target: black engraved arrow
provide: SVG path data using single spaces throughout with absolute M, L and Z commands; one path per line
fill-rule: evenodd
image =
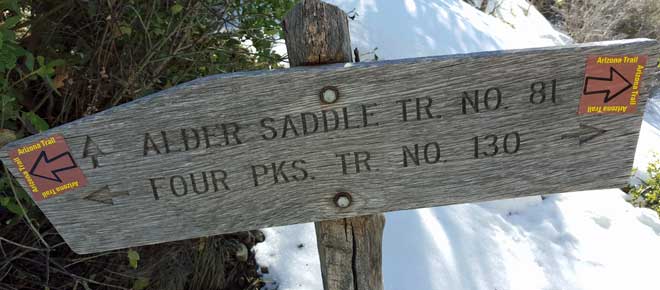
M 128 196 L 129 194 L 128 192 L 124 191 L 112 192 L 107 184 L 101 188 L 95 191 L 84 197 L 85 199 L 102 203 L 111 205 L 115 205 L 114 204 L 113 198 L 121 196 Z
M 33 176 L 42 178 L 62 183 L 62 181 L 57 172 L 65 171 L 71 169 L 78 167 L 77 166 L 70 153 L 71 152 L 65 152 L 50 158 L 46 155 L 46 151 L 42 151 L 39 155 L 37 159 L 32 167 L 28 173 Z
M 594 127 L 588 125 L 580 124 L 580 128 L 578 132 L 561 135 L 561 139 L 578 138 L 580 146 L 585 143 L 607 132 L 607 130 Z
M 632 84 L 620 73 L 613 67 L 610 67 L 610 74 L 609 78 L 605 77 L 596 77 L 590 76 L 586 77 L 583 94 L 585 95 L 600 94 L 605 94 L 604 103 L 607 103 L 632 87 Z

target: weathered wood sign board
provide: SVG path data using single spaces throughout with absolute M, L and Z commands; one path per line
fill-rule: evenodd
M 76 253 L 87 253 L 271 226 L 323 220 L 397 210 L 567 191 L 619 187 L 627 183 L 647 96 L 649 80 L 659 55 L 657 42 L 649 40 L 632 41 L 449 56 L 223 75 L 200 79 L 9 144 L 1 150 L 1 158 Z M 346 208 L 335 207 L 334 198 L 337 192 L 349 192 L 353 202 Z M 335 103 L 322 103 L 321 93 L 339 93 Z

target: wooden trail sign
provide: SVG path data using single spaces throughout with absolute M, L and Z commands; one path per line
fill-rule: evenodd
M 651 75 L 659 55 L 658 43 L 649 39 L 538 49 L 493 52 L 344 65 L 332 65 L 263 72 L 234 73 L 199 79 L 9 144 L 1 152 L 0 157 L 75 252 L 88 253 L 272 226 L 340 218 L 396 210 L 551 193 L 624 186 L 629 178 L 634 153 Z M 344 209 L 334 205 L 338 191 L 348 193 L 352 203 Z

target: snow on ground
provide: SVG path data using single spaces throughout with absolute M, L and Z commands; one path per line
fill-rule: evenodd
M 559 45 L 565 43 L 569 38 L 556 32 L 540 13 L 523 0 L 504 1 L 499 10 L 506 17 L 507 23 L 494 17 L 489 17 L 461 0 L 397 0 L 393 1 L 359 0 L 337 0 L 328 2 L 337 4 L 346 11 L 354 10 L 359 14 L 354 21 L 349 22 L 353 46 L 365 52 L 378 48 L 376 52 L 383 59 L 393 59 L 494 50 Z
M 624 200 L 624 193 L 617 189 L 612 189 L 525 198 L 431 208 L 387 213 L 383 244 L 383 271 L 385 288 L 389 290 L 428 289 L 528 290 L 533 289 L 559 290 L 584 289 L 602 290 L 611 289 L 657 290 L 656 270 L 660 265 L 660 220 L 653 211 L 633 207 Z M 539 13 L 524 0 L 503 0 L 492 15 L 487 15 L 460 0 L 330 0 L 346 11 L 355 11 L 359 15 L 350 23 L 353 46 L 365 53 L 374 50 L 382 60 L 481 51 L 559 45 L 571 42 L 566 36 L 555 31 Z M 269 288 L 283 290 L 303 289 L 322 290 L 322 285 L 313 223 L 265 229 L 266 242 L 258 245 L 256 251 L 258 263 L 269 268 Z M 635 166 L 644 170 L 654 151 L 660 151 L 660 92 L 649 101 L 635 158 Z M 491 1 L 490 13 L 499 1 Z M 374 58 L 372 54 L 362 59 Z

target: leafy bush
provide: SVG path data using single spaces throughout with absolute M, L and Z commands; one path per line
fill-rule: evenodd
M 631 195 L 631 201 L 634 205 L 642 207 L 647 207 L 654 210 L 660 215 L 660 159 L 658 159 L 648 165 L 647 171 L 649 179 L 643 180 L 641 184 L 630 188 L 629 194 Z
M 39 83 L 55 90 L 52 78 L 55 68 L 64 64 L 63 60 L 59 59 L 47 62 L 45 58 L 40 55 L 36 57 L 37 63 L 33 54 L 21 46 L 19 40 L 27 34 L 20 23 L 25 19 L 25 15 L 15 1 L 0 1 L 0 11 L 4 12 L 3 18 L 0 24 L 0 128 L 7 130 L 15 130 L 22 126 L 29 133 L 35 133 L 42 130 L 48 129 L 48 124 L 35 113 L 21 105 L 23 98 L 22 89 L 33 83 Z M 6 142 L 17 137 L 12 136 Z M 19 137 L 25 132 L 20 132 Z
M 294 0 L 0 0 L 0 146 L 12 141 L 184 82 L 211 74 L 260 69 L 277 68 L 286 57 L 272 51 L 274 41 L 283 37 L 279 21 L 293 5 Z M 0 289 L 256 289 L 260 286 L 253 255 L 246 261 L 235 259 L 234 244 L 241 243 L 251 248 L 260 234 L 241 233 L 103 253 L 93 256 L 79 256 L 73 253 L 45 217 L 4 169 L 0 173 Z
M 37 83 L 25 83 L 22 89 L 24 100 L 20 103 L 30 111 L 37 113 L 51 124 L 60 124 L 189 80 L 212 74 L 277 67 L 283 57 L 272 52 L 272 44 L 281 32 L 279 20 L 292 5 L 293 0 L 248 1 L 232 0 L 137 1 L 133 0 L 91 1 L 32 0 L 19 2 L 20 11 L 27 11 L 18 25 L 25 31 L 17 40 L 23 49 L 49 59 L 56 59 L 57 63 L 48 67 L 46 72 L 53 78 L 48 87 Z
M 53 76 L 56 68 L 64 64 L 64 60 L 58 59 L 47 62 L 44 56 L 39 55 L 35 58 L 33 53 L 27 50 L 20 44 L 20 40 L 28 33 L 24 26 L 26 15 L 16 1 L 5 1 L 0 1 L 0 56 L 0 146 L 26 135 L 37 133 L 49 128 L 49 124 L 33 111 L 21 104 L 24 99 L 23 89 L 33 84 L 42 85 L 54 90 Z M 13 224 L 18 222 L 20 217 L 27 216 L 29 211 L 33 206 L 31 198 L 9 176 L 6 171 L 0 174 L 0 223 L 6 224 Z M 3 208 L 10 213 L 7 218 L 3 212 Z M 39 103 L 34 109 L 38 109 Z

